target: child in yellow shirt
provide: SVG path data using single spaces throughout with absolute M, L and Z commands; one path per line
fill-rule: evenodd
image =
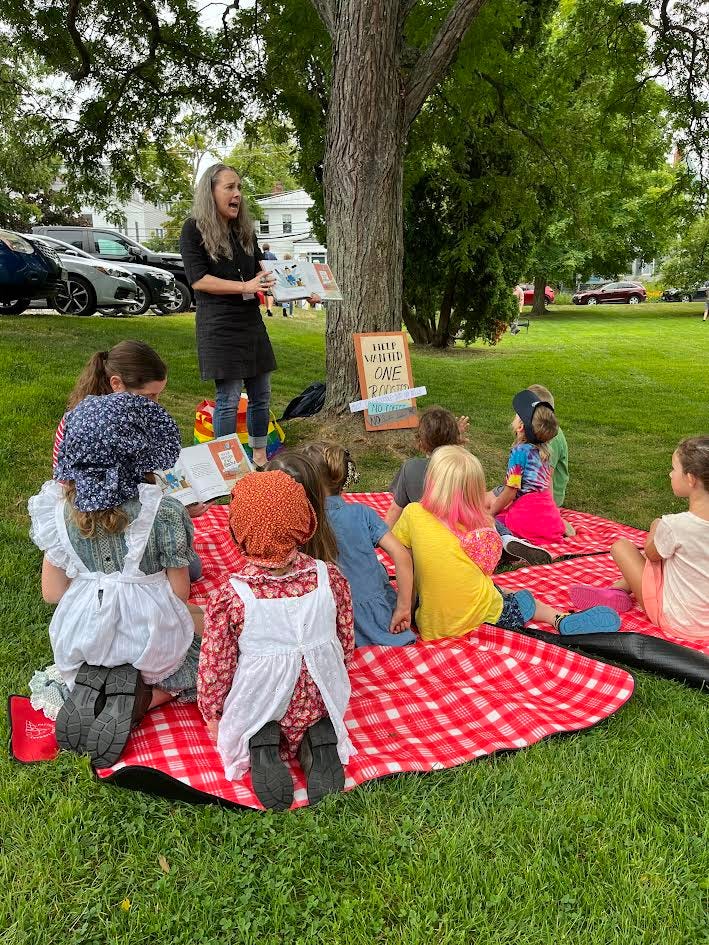
M 485 503 L 486 491 L 484 474 L 479 460 L 461 446 L 444 446 L 434 451 L 429 463 L 421 502 L 407 505 L 393 530 L 395 537 L 412 552 L 414 563 L 414 582 L 417 595 L 416 625 L 423 640 L 462 636 L 486 623 L 509 629 L 521 628 L 531 621 L 551 624 L 563 635 L 596 632 L 613 632 L 620 628 L 620 617 L 609 607 L 594 607 L 576 613 L 560 612 L 534 598 L 529 590 L 506 591 L 494 583 L 491 576 L 502 552 L 502 543 Z

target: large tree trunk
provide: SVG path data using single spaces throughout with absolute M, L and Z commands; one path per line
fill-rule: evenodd
M 329 261 L 345 301 L 329 305 L 326 331 L 327 409 L 341 413 L 352 399 L 359 399 L 352 335 L 356 332 L 401 330 L 402 308 L 403 230 L 403 165 L 407 131 L 398 65 L 398 25 L 396 16 L 382 15 L 380 0 L 362 0 L 356 3 L 342 3 L 340 25 L 333 39 L 333 79 L 328 117 L 324 177 L 325 207 Z
M 545 288 L 546 288 L 546 276 L 535 275 L 534 280 L 534 294 L 533 299 L 532 314 L 536 316 L 541 316 L 545 314 L 546 308 Z
M 457 273 L 451 268 L 449 271 L 443 293 L 436 332 L 433 341 L 433 347 L 446 348 L 450 342 L 451 336 L 453 306 L 457 279 Z

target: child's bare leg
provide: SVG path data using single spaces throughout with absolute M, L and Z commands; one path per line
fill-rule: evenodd
M 153 687 L 151 701 L 149 708 L 149 710 L 166 703 L 174 699 L 174 696 L 170 693 L 157 687 Z
M 615 542 L 611 548 L 611 554 L 623 577 L 623 581 L 612 585 L 631 592 L 635 598 L 638 605 L 643 607 L 642 590 L 642 579 L 646 560 L 638 548 L 627 539 L 622 538 Z
M 204 618 L 204 612 L 199 606 L 188 603 L 187 605 L 193 619 L 194 627 L 194 632 L 196 636 L 201 638 L 203 634 Z
M 535 599 L 535 610 L 533 618 L 534 621 L 548 624 L 554 627 L 557 616 L 567 612 L 562 609 L 556 609 Z

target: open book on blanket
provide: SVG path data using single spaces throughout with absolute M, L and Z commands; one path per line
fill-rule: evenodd
M 260 264 L 263 270 L 273 273 L 276 281 L 271 289 L 274 299 L 278 303 L 307 298 L 312 295 L 318 295 L 322 301 L 341 301 L 343 297 L 328 265 L 324 263 L 312 263 L 300 260 L 261 260 Z
M 229 494 L 236 481 L 252 470 L 252 466 L 237 435 L 233 434 L 182 449 L 173 469 L 156 471 L 156 480 L 165 494 L 173 496 L 185 505 L 212 500 Z

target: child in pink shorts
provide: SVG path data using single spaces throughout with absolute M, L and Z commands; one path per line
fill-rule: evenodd
M 627 539 L 621 539 L 612 546 L 611 553 L 623 577 L 609 589 L 585 585 L 571 586 L 569 592 L 573 604 L 580 608 L 604 603 L 620 612 L 629 610 L 633 605 L 633 597 L 655 626 L 689 640 L 709 640 L 709 434 L 683 440 L 673 454 L 670 479 L 673 492 L 678 497 L 688 499 L 689 511 L 663 516 L 653 522 L 644 547 L 644 554 Z

